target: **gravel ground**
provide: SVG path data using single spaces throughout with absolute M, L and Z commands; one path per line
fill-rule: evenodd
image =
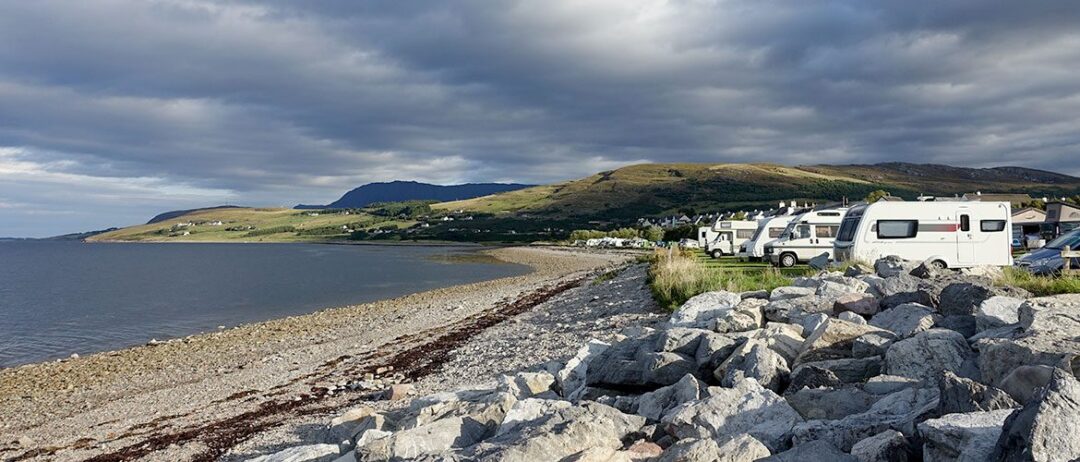
M 611 279 L 609 274 L 598 279 L 594 277 L 578 287 L 562 293 L 528 311 L 484 331 L 453 351 L 451 358 L 435 373 L 425 377 L 415 383 L 419 395 L 492 384 L 499 375 L 539 368 L 548 361 L 565 359 L 571 356 L 589 339 L 609 340 L 622 329 L 629 326 L 649 326 L 667 319 L 667 315 L 653 301 L 645 285 L 646 265 L 634 265 L 620 271 Z M 308 415 L 259 434 L 233 449 L 221 460 L 238 461 L 295 446 L 328 442 L 326 424 L 341 411 Z M 361 405 L 384 408 L 405 402 L 371 401 Z
M 326 417 L 365 399 L 363 393 L 316 393 L 321 387 L 350 380 L 382 361 L 411 351 L 455 326 L 481 317 L 513 302 L 584 277 L 626 263 L 631 255 L 531 248 L 510 248 L 487 251 L 499 259 L 530 265 L 536 270 L 527 275 L 441 289 L 373 303 L 264 322 L 154 345 L 92 355 L 77 359 L 0 369 L 0 460 L 212 460 L 222 454 L 254 454 L 285 444 L 289 434 L 297 442 L 316 434 Z M 547 357 L 564 356 L 595 331 L 619 322 L 622 307 L 651 311 L 648 303 L 607 305 L 602 290 L 624 290 L 609 282 L 573 289 L 507 322 L 471 336 L 440 370 L 422 377 L 418 387 L 424 391 L 450 388 Z M 521 348 L 514 339 L 524 328 L 543 338 Z M 613 313 L 608 324 L 594 324 L 597 313 Z M 480 361 L 470 348 L 491 353 L 490 359 Z M 577 298 L 572 294 L 592 290 L 598 293 Z M 640 293 L 640 268 L 635 283 Z M 552 303 L 566 297 L 567 303 Z

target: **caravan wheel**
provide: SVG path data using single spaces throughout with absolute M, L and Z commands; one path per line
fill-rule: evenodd
M 715 249 L 714 251 L 713 249 L 711 256 L 716 259 L 717 259 L 721 258 L 724 254 L 721 250 L 717 249 Z
M 931 263 L 934 268 L 941 270 L 947 269 L 947 264 L 943 261 L 940 260 L 936 260 Z
M 779 266 L 782 267 L 787 268 L 795 266 L 797 263 L 797 258 L 795 254 L 789 253 L 785 253 L 780 256 L 779 261 Z

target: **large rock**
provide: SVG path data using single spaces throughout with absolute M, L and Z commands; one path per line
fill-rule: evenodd
M 315 444 L 289 448 L 276 453 L 262 456 L 250 459 L 246 462 L 332 462 L 340 456 L 340 449 L 338 445 L 334 444 Z
M 921 263 L 909 272 L 910 275 L 923 279 L 931 279 L 940 277 L 945 274 L 945 271 L 937 266 L 934 262 L 935 261 L 928 260 L 921 262 Z
M 798 445 L 817 440 L 826 440 L 842 450 L 849 450 L 857 442 L 891 428 L 908 436 L 914 435 L 915 423 L 922 420 L 936 409 L 938 402 L 938 392 L 936 388 L 909 388 L 884 397 L 878 401 L 866 412 L 851 415 L 838 420 L 811 420 L 796 426 L 793 431 L 793 443 Z
M 1014 368 L 1025 365 L 1044 365 L 1072 370 L 1080 369 L 1080 317 L 1075 313 L 1080 312 L 1080 293 L 1030 299 L 1021 305 L 1018 316 L 1021 333 L 1011 338 L 982 338 L 973 344 L 979 351 L 979 365 L 983 375 L 983 382 L 997 386 Z
M 876 277 L 875 270 L 873 267 L 862 262 L 853 262 L 849 264 L 843 274 L 848 277 L 855 277 L 874 274 Z
M 714 370 L 714 376 L 723 386 L 732 387 L 736 383 L 747 378 L 752 378 L 758 381 L 764 387 L 776 392 L 781 392 L 787 385 L 789 378 L 790 370 L 784 358 L 779 354 L 769 348 L 765 342 L 758 340 L 749 340 L 740 347 Z
M 695 355 L 695 360 L 699 367 L 712 370 L 729 357 L 734 350 L 745 341 L 745 338 L 738 338 L 731 336 L 712 333 L 708 335 L 703 336 L 699 343 L 698 349 Z
M 472 419 L 455 416 L 443 418 L 420 426 L 396 432 L 389 436 L 375 440 L 356 448 L 357 460 L 394 460 L 415 458 L 421 455 L 439 453 L 459 448 L 471 446 L 493 435 L 495 428 Z
M 898 375 L 934 383 L 943 372 L 950 371 L 965 377 L 978 376 L 973 353 L 962 335 L 954 331 L 942 329 L 931 329 L 895 343 L 887 351 L 885 360 L 887 374 Z
M 694 438 L 681 440 L 667 449 L 656 462 L 740 462 L 757 460 L 771 455 L 768 449 L 759 441 L 747 434 L 738 434 L 720 445 L 713 438 Z
M 643 417 L 624 414 L 613 408 L 596 403 L 585 402 L 580 405 L 558 410 L 518 426 L 512 431 L 496 436 L 457 453 L 460 460 L 515 462 L 529 462 L 539 460 L 558 460 L 592 448 L 622 448 L 624 439 L 641 429 L 645 422 Z
M 837 315 L 838 319 L 856 324 L 864 325 L 868 324 L 865 318 L 859 315 L 849 311 L 845 311 Z
M 894 255 L 890 255 L 881 258 L 874 262 L 874 268 L 877 275 L 884 278 L 888 278 L 900 275 L 908 275 L 917 264 Z
M 588 363 L 611 346 L 607 343 L 596 340 L 591 340 L 578 350 L 575 356 L 570 359 L 556 375 L 556 383 L 560 393 L 565 398 L 576 400 L 583 393 L 587 383 Z
M 646 385 L 645 372 L 646 367 L 645 362 L 647 356 L 654 355 L 655 344 L 660 334 L 655 333 L 642 337 L 625 339 L 613 344 L 599 353 L 590 357 L 587 368 L 586 380 L 587 386 L 602 386 L 625 387 L 642 386 Z M 672 355 L 666 359 L 683 359 L 676 353 L 663 353 L 663 355 Z M 675 382 L 685 374 L 679 374 L 674 378 Z
M 905 274 L 899 276 L 887 278 L 875 286 L 881 299 L 881 309 L 889 309 L 907 303 L 917 303 L 929 306 L 937 306 L 940 293 L 942 287 L 934 280 L 921 280 L 909 275 Z
M 906 462 L 916 458 L 909 442 L 902 433 L 894 430 L 886 430 L 874 436 L 861 440 L 852 446 L 850 454 L 861 462 Z
M 966 462 L 981 462 L 990 460 L 1001 432 L 1004 421 L 1013 411 L 1009 409 L 993 411 L 949 414 L 937 419 L 931 419 L 919 424 L 917 429 L 924 440 L 923 457 L 924 462 L 943 462 L 947 461 Z
M 794 361 L 797 356 L 801 352 L 804 341 L 801 328 L 795 325 L 777 322 L 773 322 L 768 324 L 765 328 L 745 333 L 747 340 L 758 340 L 764 342 L 769 348 L 782 356 L 789 364 Z
M 1059 369 L 1054 371 L 1051 381 L 1041 393 L 1021 409 L 1010 415 L 1005 422 L 995 455 L 996 460 L 1032 460 L 1036 461 L 1073 460 L 1080 458 L 1080 440 L 1075 433 L 1080 426 L 1080 384 L 1072 373 Z
M 742 299 L 741 294 L 725 291 L 714 291 L 697 295 L 688 300 L 672 314 L 669 320 L 669 325 L 683 327 L 698 327 L 703 328 L 708 326 L 710 321 L 724 312 L 732 309 L 739 304 Z
M 769 321 L 778 322 L 783 322 L 800 323 L 802 318 L 818 313 L 833 314 L 833 305 L 835 299 L 816 295 L 809 295 L 796 298 L 787 298 L 769 302 L 763 309 L 765 318 Z
M 816 295 L 835 298 L 851 294 L 864 294 L 869 288 L 869 284 L 858 279 L 841 276 L 832 276 L 824 278 L 815 291 Z
M 636 413 L 644 417 L 651 422 L 658 422 L 662 416 L 680 404 L 698 400 L 700 396 L 701 383 L 692 375 L 688 374 L 674 384 L 643 394 L 637 399 Z
M 957 282 L 948 285 L 941 292 L 938 308 L 940 312 L 946 315 L 974 315 L 977 308 L 985 301 L 1002 292 L 989 285 L 970 282 Z
M 852 355 L 856 358 L 862 358 L 876 356 L 884 357 L 889 347 L 899 339 L 893 332 L 883 330 L 878 332 L 872 332 L 858 337 L 853 341 L 852 348 Z
M 839 296 L 834 303 L 834 310 L 839 313 L 846 312 L 851 312 L 860 315 L 870 316 L 878 313 L 880 307 L 879 302 L 876 297 L 870 294 L 862 293 L 850 293 Z
M 935 313 L 930 307 L 916 303 L 905 303 L 879 313 L 871 318 L 869 324 L 894 333 L 900 338 L 905 338 L 930 329 L 935 325 Z
M 362 406 L 354 408 L 331 420 L 328 429 L 328 437 L 327 441 L 338 442 L 338 443 L 348 441 L 351 445 L 353 439 L 360 430 L 361 424 L 366 418 L 379 414 L 373 408 L 366 406 Z
M 830 259 L 829 254 L 825 252 L 811 258 L 808 262 L 808 266 L 814 269 L 821 270 L 826 269 L 830 263 Z
M 795 462 L 818 461 L 843 462 L 857 462 L 859 460 L 840 450 L 833 445 L 826 441 L 812 441 L 804 444 L 801 444 L 781 453 L 763 459 L 759 459 L 758 462 Z
M 1043 365 L 1026 365 L 1017 367 L 1010 372 L 1000 383 L 1000 388 L 1021 405 L 1026 404 L 1036 397 L 1041 390 L 1048 385 L 1052 377 L 1053 372 L 1055 368 Z
M 663 352 L 646 353 L 642 359 L 643 369 L 643 383 L 657 385 L 670 385 L 676 383 L 684 376 L 688 374 L 698 374 L 697 364 L 694 358 L 679 353 Z M 622 385 L 637 385 L 633 382 L 625 381 Z
M 743 433 L 748 433 L 774 451 L 780 450 L 785 446 L 793 426 L 803 420 L 781 397 L 751 379 L 736 383 L 734 388 L 711 388 L 709 398 L 692 403 L 687 403 L 665 415 L 662 421 L 667 432 L 676 438 L 714 438 L 722 440 Z
M 918 380 L 905 377 L 890 375 L 879 375 L 869 379 L 863 386 L 864 390 L 870 393 L 880 395 L 888 395 L 905 389 L 919 386 L 921 382 Z
M 786 286 L 774 288 L 770 293 L 768 301 L 777 301 L 793 299 L 813 295 L 814 295 L 817 289 L 810 287 Z
M 974 336 L 977 332 L 976 327 L 976 318 L 971 315 L 947 315 L 936 318 L 934 327 L 937 328 L 952 330 L 959 333 L 966 338 Z
M 855 387 L 844 387 L 842 388 L 804 388 L 793 393 L 786 394 L 785 398 L 789 405 L 793 408 L 806 420 L 835 420 L 843 418 L 849 415 L 861 413 L 870 409 L 882 396 L 873 395 Z
M 735 309 L 722 313 L 711 322 L 710 329 L 716 332 L 720 333 L 743 332 L 758 329 L 764 326 L 764 315 L 763 308 L 768 302 L 762 299 L 751 298 L 749 299 L 744 299 Z
M 852 357 L 851 347 L 854 339 L 865 334 L 882 330 L 876 327 L 851 323 L 831 317 L 806 338 L 796 362 L 799 363 Z
M 503 420 L 496 430 L 496 435 L 500 435 L 515 432 L 519 427 L 539 420 L 560 410 L 567 409 L 573 405 L 568 401 L 533 398 L 528 398 L 516 402 L 506 414 Z
M 883 364 L 883 358 L 879 356 L 861 358 L 849 358 L 799 363 L 792 375 L 801 375 L 804 368 L 817 368 L 827 370 L 840 381 L 847 384 L 860 383 L 880 374 Z
M 942 415 L 956 413 L 965 413 L 1018 408 L 1018 403 L 1002 390 L 984 385 L 975 381 L 958 376 L 947 370 L 938 381 L 938 387 L 941 395 L 938 413 Z
M 711 331 L 693 328 L 672 327 L 660 332 L 656 342 L 655 351 L 660 352 L 671 352 L 678 353 L 689 356 L 694 356 L 698 349 L 701 339 Z
M 1019 309 L 1024 302 L 1024 300 L 1018 298 L 1003 296 L 995 296 L 985 300 L 980 304 L 975 313 L 977 331 L 982 332 L 991 329 L 1003 327 L 1009 325 L 1018 323 Z
M 555 376 L 550 373 L 543 371 L 538 372 L 519 372 L 513 375 L 505 375 L 500 377 L 498 385 L 498 389 L 511 394 L 517 399 L 524 399 L 538 395 L 552 390 L 556 381 Z
M 785 393 L 791 393 L 806 388 L 818 388 L 825 387 L 830 388 L 839 387 L 845 383 L 830 370 L 811 364 L 801 365 L 794 370 L 791 375 L 791 382 Z

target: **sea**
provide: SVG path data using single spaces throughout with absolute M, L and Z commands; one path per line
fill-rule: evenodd
M 527 266 L 500 262 L 479 254 L 476 247 L 440 246 L 296 244 L 94 243 L 51 241 L 0 241 L 0 368 L 134 346 L 249 323 L 314 312 L 321 309 L 375 301 L 443 287 L 524 274 L 530 270 Z

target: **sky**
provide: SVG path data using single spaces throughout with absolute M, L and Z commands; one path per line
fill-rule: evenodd
M 1015 165 L 1080 175 L 1080 10 L 1073 2 L 961 1 L 577 0 L 315 1 L 89 0 L 0 0 L 0 236 L 44 236 L 140 223 L 165 210 L 227 204 L 274 206 L 330 202 L 347 190 L 370 181 L 413 180 L 444 184 L 503 181 L 537 184 L 565 180 L 640 162 L 774 162 L 792 165 L 827 163 L 927 162 L 976 167 Z

